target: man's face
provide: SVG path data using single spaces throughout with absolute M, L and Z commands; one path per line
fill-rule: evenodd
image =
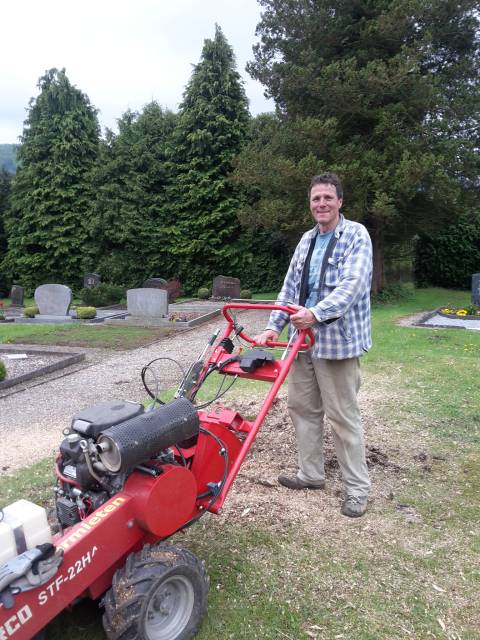
M 317 223 L 321 232 L 324 233 L 332 230 L 337 226 L 340 215 L 340 209 L 342 205 L 342 199 L 338 198 L 335 186 L 330 184 L 317 184 L 312 187 L 310 195 L 310 209 L 313 217 Z

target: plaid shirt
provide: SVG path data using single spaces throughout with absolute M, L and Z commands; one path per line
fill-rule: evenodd
M 337 241 L 321 281 L 317 283 L 317 304 L 309 308 L 318 321 L 312 328 L 315 338 L 312 357 L 336 360 L 345 359 L 361 356 L 371 347 L 370 307 L 370 293 L 372 273 L 372 247 L 370 237 L 365 227 L 359 223 L 347 220 L 341 215 L 334 233 Z M 310 244 L 318 230 L 317 226 L 304 234 L 296 248 L 276 304 L 291 302 L 298 304 L 303 270 Z M 288 321 L 287 314 L 274 310 L 271 314 L 267 328 L 280 332 Z M 288 330 L 290 336 L 293 327 Z

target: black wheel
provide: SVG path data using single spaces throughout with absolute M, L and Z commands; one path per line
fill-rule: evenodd
M 207 605 L 208 581 L 202 562 L 187 550 L 164 544 L 160 544 L 153 546 L 147 545 L 139 552 L 128 556 L 125 566 L 115 573 L 111 588 L 105 596 L 105 611 L 103 622 L 107 637 L 111 640 L 187 640 L 193 637 L 199 629 Z

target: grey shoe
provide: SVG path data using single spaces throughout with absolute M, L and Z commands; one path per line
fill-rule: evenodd
M 295 477 L 291 477 L 280 475 L 278 478 L 278 483 L 287 488 L 294 490 L 309 489 L 320 490 L 325 488 L 325 481 L 320 481 L 316 484 L 312 484 L 305 482 L 296 476 Z
M 363 516 L 367 509 L 368 496 L 363 496 L 347 495 L 342 505 L 341 509 L 341 513 L 346 516 L 351 517 L 359 517 Z

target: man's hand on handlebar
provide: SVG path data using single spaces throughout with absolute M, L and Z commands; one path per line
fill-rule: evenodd
M 276 342 L 278 338 L 278 332 L 271 330 L 266 330 L 253 338 L 257 345 L 265 346 L 268 341 Z
M 317 319 L 310 310 L 304 307 L 297 307 L 296 313 L 290 316 L 290 321 L 297 330 L 302 330 L 310 328 L 317 323 Z

